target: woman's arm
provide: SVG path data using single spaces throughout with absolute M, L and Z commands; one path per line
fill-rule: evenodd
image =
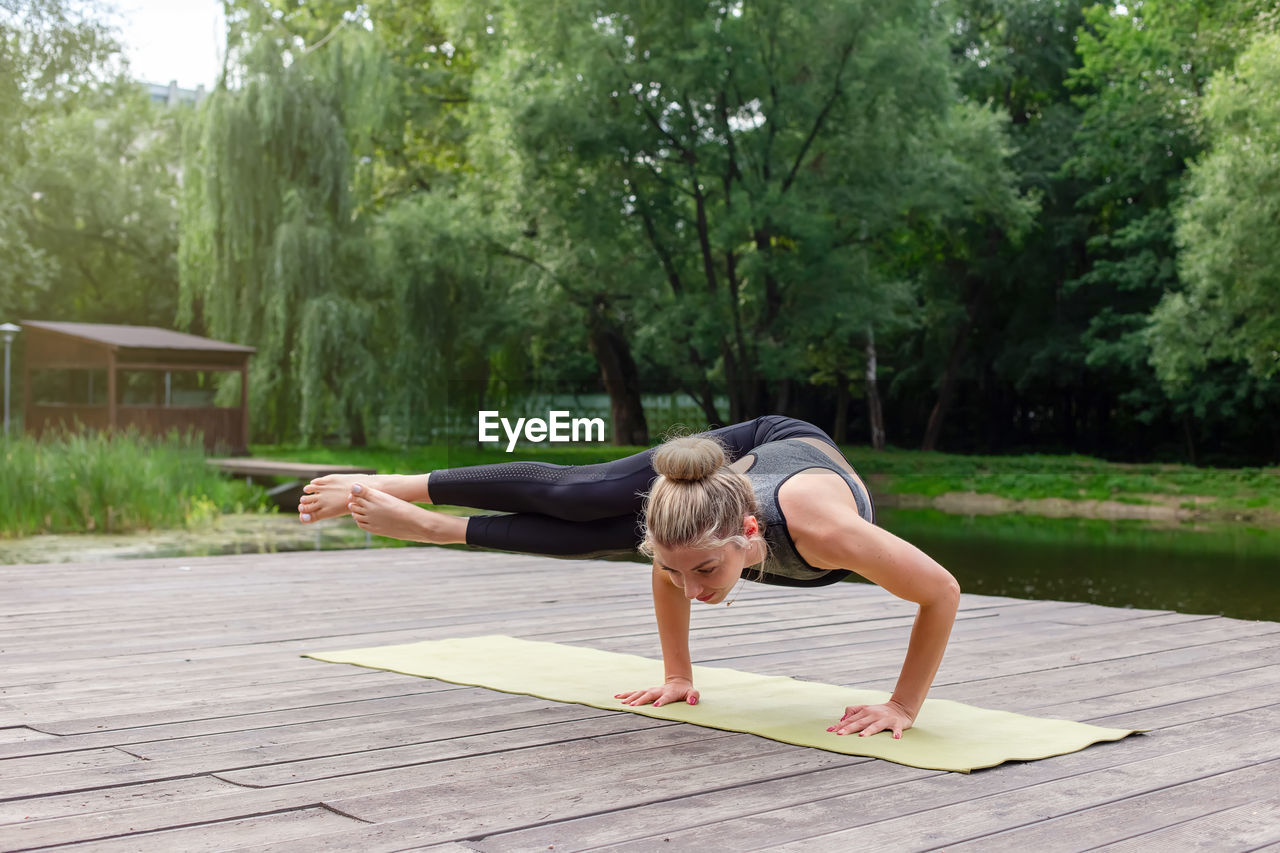
M 689 648 L 690 602 L 682 589 L 674 584 L 664 571 L 655 564 L 653 568 L 652 583 L 654 606 L 664 663 L 665 680 L 662 686 L 616 694 L 626 705 L 644 705 L 652 702 L 655 707 L 675 701 L 684 701 L 692 705 L 698 703 L 699 693 L 693 687 L 691 658 Z
M 919 608 L 910 637 L 906 657 L 891 699 L 883 705 L 849 707 L 840 722 L 830 728 L 841 735 L 857 731 L 863 736 L 890 729 L 896 738 L 914 722 L 940 666 L 959 604 L 960 588 L 952 574 L 911 544 L 859 517 L 852 502 L 834 501 L 811 486 L 797 491 L 782 509 L 790 522 L 788 527 L 803 559 L 820 568 L 844 568 L 854 571 L 899 597 L 917 603 Z M 849 488 L 837 480 L 847 497 Z

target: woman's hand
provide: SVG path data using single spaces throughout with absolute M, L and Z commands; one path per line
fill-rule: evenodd
M 844 715 L 838 723 L 828 728 L 827 731 L 842 735 L 858 732 L 859 736 L 869 736 L 881 731 L 893 731 L 893 739 L 901 739 L 903 731 L 910 728 L 913 724 L 915 715 L 891 699 L 888 703 L 873 705 L 855 705 L 846 707 Z
M 700 693 L 694 688 L 691 680 L 682 678 L 671 678 L 662 686 L 616 694 L 614 698 L 623 700 L 623 704 L 634 706 L 652 704 L 657 707 L 673 702 L 683 701 L 690 705 L 697 705 Z

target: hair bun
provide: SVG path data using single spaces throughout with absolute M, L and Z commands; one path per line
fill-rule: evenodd
M 726 456 L 722 446 L 713 439 L 696 436 L 685 436 L 667 441 L 658 448 L 653 458 L 653 467 L 658 474 L 672 481 L 697 481 L 711 476 L 725 464 Z

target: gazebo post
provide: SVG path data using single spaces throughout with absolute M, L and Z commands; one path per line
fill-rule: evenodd
M 108 427 L 112 430 L 118 430 L 116 358 L 115 348 L 107 348 L 107 370 L 108 418 Z
M 24 354 L 23 363 L 23 410 L 22 414 L 23 422 L 23 432 L 30 434 L 34 434 L 30 414 L 32 397 L 30 357 Z M 28 353 L 30 349 L 28 346 Z
M 248 370 L 248 356 L 246 355 L 241 368 L 241 427 L 242 431 L 241 438 L 242 449 L 246 452 L 248 451 L 249 425 L 248 386 L 249 377 Z

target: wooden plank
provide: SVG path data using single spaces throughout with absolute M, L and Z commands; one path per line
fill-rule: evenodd
M 1088 838 L 1091 845 L 1116 845 L 1115 849 L 1124 849 L 1126 840 L 1138 840 L 1143 846 L 1156 841 L 1166 841 L 1161 850 L 1187 849 L 1197 843 L 1212 842 L 1214 849 L 1226 849 L 1227 835 L 1189 834 L 1185 828 L 1189 824 L 1198 832 L 1204 828 L 1198 820 L 1242 807 L 1260 807 L 1255 801 L 1259 792 L 1272 789 L 1280 769 L 1279 759 L 1241 769 L 1211 776 L 1141 795 L 1125 797 L 1103 805 L 948 845 L 948 851 L 1034 850 L 1038 853 L 1063 853 L 1079 849 L 1079 839 Z M 1271 838 L 1261 841 L 1280 840 L 1280 819 L 1270 823 Z M 1167 830 L 1176 830 L 1182 843 L 1168 843 Z M 1251 847 L 1260 842 L 1253 838 Z
M 45 736 L 44 740 L 0 745 L 0 759 L 22 756 L 64 752 L 108 746 L 124 747 L 134 744 L 258 729 L 319 720 L 336 721 L 401 710 L 413 710 L 428 715 L 435 706 L 434 694 L 449 692 L 466 692 L 466 688 L 421 679 L 422 691 L 379 698 L 356 697 L 346 701 L 268 711 L 117 729 L 111 729 L 64 736 Z M 502 700 L 472 692 L 469 701 L 481 707 Z
M 661 726 L 613 737 L 549 744 L 516 751 L 472 756 L 450 768 L 432 763 L 271 788 L 247 789 L 188 802 L 141 806 L 67 818 L 56 818 L 0 828 L 0 849 L 20 849 L 86 840 L 110 838 L 129 832 L 148 832 L 173 827 L 197 808 L 204 821 L 230 820 L 284 810 L 325 804 L 351 816 L 353 812 L 341 805 L 343 798 L 358 800 L 360 805 L 421 802 L 401 792 L 427 790 L 434 804 L 460 786 L 491 792 L 514 775 L 539 777 L 550 772 L 573 773 L 575 763 L 587 760 L 607 765 L 604 772 L 616 775 L 618 762 L 636 763 L 649 768 L 666 762 L 666 747 L 681 742 L 700 754 L 693 767 L 758 752 L 758 739 L 724 733 L 719 738 L 695 732 L 697 739 L 690 741 L 690 726 Z M 792 749 L 775 743 L 773 751 Z
M 505 730 L 496 749 L 488 731 L 472 735 L 424 731 L 417 742 L 394 746 L 382 745 L 362 750 L 352 749 L 339 755 L 266 763 L 244 769 L 219 772 L 218 777 L 246 787 L 270 787 L 339 777 L 498 752 L 505 752 L 572 740 L 589 740 L 631 732 L 679 725 L 630 714 L 602 714 L 598 716 L 585 716 L 555 727 L 524 727 Z M 705 737 L 685 732 L 680 736 L 690 738 Z M 446 737 L 430 739 L 443 733 Z
M 176 778 L 205 773 L 219 773 L 314 758 L 320 758 L 432 741 L 447 741 L 490 734 L 490 726 L 500 726 L 505 733 L 529 728 L 537 742 L 558 737 L 550 725 L 561 722 L 573 722 L 606 713 L 580 706 L 545 704 L 510 715 L 492 715 L 477 719 L 443 721 L 425 732 L 421 725 L 407 725 L 367 734 L 346 742 L 322 738 L 302 739 L 295 742 L 271 743 L 267 737 L 248 738 L 235 743 L 225 751 L 180 755 L 169 759 L 145 760 L 120 752 L 131 760 L 112 763 L 105 757 L 96 765 L 76 766 L 73 760 L 62 770 L 53 762 L 43 771 L 26 773 L 20 778 L 6 774 L 0 777 L 0 798 L 33 796 Z M 61 756 L 42 757 L 56 760 Z M 453 748 L 466 751 L 467 746 Z
M 39 743 L 46 743 L 58 740 L 57 736 L 38 731 L 24 726 L 17 726 L 9 728 L 0 729 L 0 749 L 16 745 L 20 750 L 30 744 Z
M 206 460 L 207 464 L 218 468 L 228 474 L 244 476 L 283 476 L 309 480 L 330 474 L 340 474 L 371 475 L 377 473 L 377 469 L 357 466 L 290 462 L 258 458 L 211 458 Z
M 1175 717 L 1178 722 L 1213 718 L 1226 713 L 1280 703 L 1280 663 L 1227 673 L 1217 673 L 1205 678 L 1190 678 L 1181 682 L 1085 699 L 1075 699 L 1035 708 L 1037 715 L 1064 717 L 1112 727 L 1147 728 L 1159 725 L 1168 726 Z
M 0 787 L 21 795 L 27 777 L 55 774 L 77 773 L 137 764 L 142 759 L 112 747 L 9 759 L 4 763 L 4 779 Z
M 1260 801 L 1240 805 L 1116 844 L 1111 848 L 1117 851 L 1156 851 L 1185 850 L 1199 847 L 1221 853 L 1256 850 L 1264 845 L 1268 846 L 1280 843 L 1280 798 L 1272 796 Z
M 233 784 L 208 776 L 198 776 L 68 793 L 0 801 L 0 824 L 24 823 L 29 821 L 88 814 L 152 803 L 188 799 L 236 790 Z
M 1011 814 L 1030 819 L 1063 804 L 1100 795 L 1105 784 L 1134 794 L 1162 786 L 1158 774 L 1185 775 L 1183 782 L 1212 772 L 1215 761 L 1222 770 L 1253 765 L 1257 755 L 1267 756 L 1269 744 L 1255 740 L 1271 732 L 1275 717 L 1254 712 L 1226 717 L 1215 737 L 1226 731 L 1232 745 L 1223 751 L 1217 744 L 1203 745 L 1186 737 L 1202 732 L 1199 723 L 1096 747 L 1047 761 L 1007 765 L 965 776 L 938 772 L 904 785 L 881 784 L 844 790 L 847 779 L 830 778 L 802 802 L 794 800 L 784 791 L 763 789 L 763 798 L 740 803 L 750 792 L 739 789 L 711 799 L 696 795 L 687 803 L 692 825 L 681 829 L 668 801 L 631 820 L 624 814 L 603 815 L 585 827 L 551 826 L 504 840 L 491 837 L 478 846 L 486 850 L 528 850 L 546 844 L 577 843 L 579 829 L 589 830 L 586 841 L 621 851 L 651 850 L 657 843 L 670 849 L 749 849 L 765 837 L 773 844 L 819 845 L 805 849 L 933 849 L 950 841 L 952 824 L 963 825 L 979 819 L 1004 827 Z M 901 831 L 889 840 L 887 831 L 880 824 Z
M 985 704 L 1011 696 L 1024 696 L 1030 687 L 1038 692 L 1038 697 L 1025 701 L 1018 709 L 1029 711 L 1053 702 L 1067 690 L 1083 690 L 1092 698 L 1123 692 L 1128 688 L 1173 684 L 1209 672 L 1230 672 L 1246 667 L 1251 663 L 1272 663 L 1278 660 L 1275 641 L 1272 637 L 1249 637 L 1225 640 L 1187 648 L 1151 652 L 1144 656 L 1094 662 L 1085 667 L 1065 667 L 1055 670 L 988 674 L 984 671 L 970 672 L 967 679 L 959 676 L 936 688 L 938 695 L 978 704 Z
M 947 846 L 1007 825 L 1010 821 L 1029 822 L 1048 819 L 1065 813 L 1250 766 L 1274 758 L 1274 728 L 1254 731 L 1251 738 L 1236 738 L 1228 745 L 1212 743 L 1172 755 L 1160 755 L 1101 772 L 1050 782 L 1007 793 L 996 803 L 969 801 L 930 811 L 928 827 L 922 827 L 917 816 L 895 816 L 859 826 L 822 832 L 815 825 L 805 829 L 803 837 L 777 847 L 778 851 L 813 849 L 805 846 L 816 842 L 828 850 L 852 843 L 869 848 L 901 849 L 904 844 Z
M 314 708 L 368 699 L 403 697 L 425 693 L 464 689 L 458 686 L 407 680 L 402 677 L 344 682 L 348 686 L 337 688 L 327 681 L 316 683 L 311 691 L 301 691 L 291 697 L 282 697 L 265 688 L 257 695 L 252 695 L 242 701 L 222 703 L 209 696 L 195 696 L 190 703 L 160 711 L 150 710 L 135 712 L 126 711 L 96 718 L 90 717 L 33 722 L 40 730 L 62 735 L 68 735 L 181 723 L 207 721 L 281 711 Z M 64 713 L 83 713 L 88 709 L 78 708 Z M 381 673 L 385 677 L 393 674 Z
M 56 850 L 86 853 L 136 853 L 140 850 L 167 850 L 185 853 L 213 853 L 242 848 L 266 841 L 293 845 L 295 850 L 309 837 L 353 826 L 360 826 L 360 822 L 321 806 L 313 806 L 236 819 L 207 822 L 194 822 L 189 825 L 146 832 L 129 832 L 110 838 L 82 843 L 58 846 Z
M 0 828 L 0 848 L 79 843 L 85 850 L 155 847 L 378 850 L 441 845 L 475 849 L 755 847 L 774 842 L 815 849 L 916 848 L 957 839 L 999 844 L 1043 820 L 1064 838 L 1104 843 L 1196 837 L 1216 818 L 1194 806 L 1218 779 L 1239 797 L 1210 808 L 1258 810 L 1256 847 L 1278 823 L 1260 790 L 1273 766 L 1280 660 L 1280 626 L 1202 616 L 966 595 L 934 697 L 1159 729 L 1153 734 L 1041 762 L 1009 765 L 965 777 L 780 745 L 761 739 L 365 670 L 296 659 L 303 652 L 498 632 L 656 656 L 646 565 L 536 558 L 439 548 L 0 568 L 7 603 L 0 622 L 6 685 L 0 710 L 0 819 L 31 819 Z M 888 688 L 897 674 L 916 608 L 866 584 L 815 591 L 746 586 L 733 608 L 695 608 L 692 646 L 700 661 L 736 661 L 742 668 Z M 1103 826 L 1127 822 L 1145 832 L 1125 841 Z M 284 815 L 306 816 L 295 834 Z
M 499 699 L 481 697 L 487 701 L 455 703 L 392 711 L 336 720 L 315 720 L 208 735 L 139 743 L 117 748 L 149 761 L 178 757 L 321 741 L 320 747 L 324 755 L 333 755 L 335 745 L 359 744 L 366 737 L 392 732 L 406 732 L 417 738 L 441 731 L 451 724 L 490 730 L 543 725 L 552 720 L 602 715 L 608 712 L 577 705 L 570 705 L 522 696 L 506 696 Z

